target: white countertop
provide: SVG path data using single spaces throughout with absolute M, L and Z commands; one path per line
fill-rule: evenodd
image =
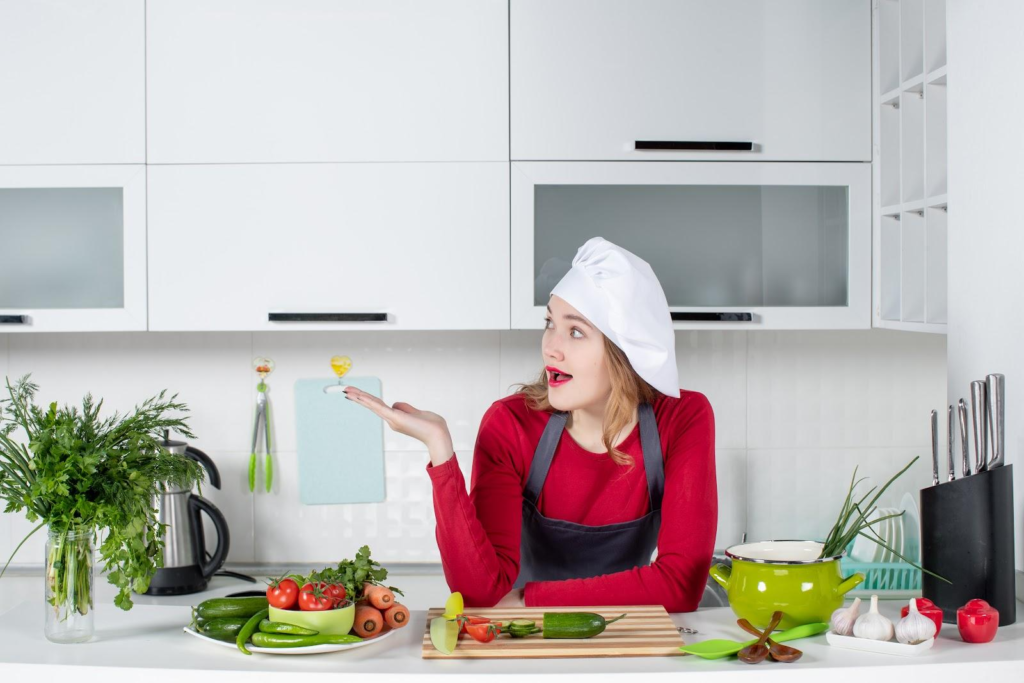
M 420 577 L 403 576 L 401 583 L 413 608 L 411 624 L 383 641 L 347 652 L 310 656 L 246 655 L 201 641 L 181 631 L 190 619 L 190 606 L 210 597 L 254 586 L 229 579 L 215 579 L 212 589 L 204 593 L 170 599 L 140 598 L 129 613 L 113 607 L 106 587 L 99 587 L 96 612 L 96 636 L 90 644 L 54 645 L 43 637 L 43 609 L 41 580 L 29 577 L 0 580 L 0 605 L 18 602 L 0 617 L 0 681 L 44 680 L 56 675 L 81 681 L 160 681 L 183 680 L 237 681 L 292 680 L 338 680 L 338 673 L 374 674 L 374 680 L 407 680 L 410 675 L 429 678 L 457 675 L 531 676 L 531 680 L 575 673 L 603 679 L 641 673 L 646 678 L 673 678 L 689 672 L 713 675 L 716 680 L 795 680 L 834 681 L 895 680 L 911 675 L 926 676 L 929 683 L 981 675 L 1019 681 L 1024 659 L 1024 622 L 1002 628 L 993 643 L 982 645 L 963 644 L 954 625 L 945 624 L 935 647 L 918 657 L 898 657 L 842 650 L 828 645 L 823 635 L 790 643 L 806 653 L 799 662 L 787 665 L 768 661 L 753 667 L 734 659 L 707 661 L 690 656 L 670 657 L 494 660 L 424 660 L 420 657 L 426 607 L 441 602 L 417 600 L 414 593 L 447 592 L 438 576 Z M 671 615 L 677 625 L 699 629 L 699 635 L 686 636 L 688 643 L 713 638 L 745 639 L 728 607 Z M 882 612 L 895 617 L 903 601 L 882 602 Z

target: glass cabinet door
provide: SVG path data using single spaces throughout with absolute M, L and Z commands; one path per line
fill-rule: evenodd
M 0 250 L 4 263 L 0 271 L 0 332 L 54 331 L 146 330 L 145 288 L 145 167 L 135 166 L 14 166 L 0 169 Z
M 679 163 L 536 163 L 513 163 L 513 328 L 538 328 L 551 290 L 568 270 L 578 248 L 592 236 L 600 236 L 637 254 L 651 265 L 663 286 L 675 321 L 704 327 L 821 328 L 867 328 L 870 324 L 870 170 L 868 164 Z

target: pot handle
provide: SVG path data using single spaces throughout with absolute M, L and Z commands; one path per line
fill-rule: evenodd
M 865 580 L 865 575 L 860 573 L 855 573 L 841 582 L 837 588 L 837 592 L 839 595 L 843 595 L 857 586 Z
M 709 571 L 710 577 L 726 590 L 728 590 L 731 576 L 731 567 L 721 563 L 717 563 L 712 566 Z M 864 580 L 862 576 L 860 580 Z

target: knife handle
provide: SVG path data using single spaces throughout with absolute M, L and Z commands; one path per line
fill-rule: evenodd
M 954 446 L 955 434 L 954 407 L 949 404 L 947 414 L 947 481 L 955 481 L 955 457 Z
M 971 475 L 968 426 L 968 412 L 966 402 L 962 397 L 958 402 L 958 418 L 961 440 L 962 477 L 966 477 Z
M 997 373 L 987 375 L 986 380 L 988 398 L 989 418 L 989 423 L 992 445 L 992 459 L 986 464 L 986 469 L 1003 466 L 1005 457 L 1005 435 L 1004 431 L 1005 417 L 1005 375 Z
M 975 438 L 975 474 L 986 470 L 988 443 L 988 423 L 987 390 L 986 382 L 981 380 L 971 381 L 972 420 Z
M 933 479 L 933 485 L 938 485 L 939 481 L 938 438 L 938 422 L 937 411 L 933 409 L 930 413 L 931 439 L 932 451 Z

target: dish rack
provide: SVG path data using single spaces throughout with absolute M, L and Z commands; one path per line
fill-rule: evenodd
M 902 561 L 878 563 L 856 561 L 849 558 L 853 543 L 851 542 L 840 561 L 842 573 L 844 577 L 860 572 L 865 575 L 865 580 L 847 595 L 854 596 L 862 596 L 874 594 L 894 598 L 919 596 L 922 588 L 922 572 L 911 565 Z

